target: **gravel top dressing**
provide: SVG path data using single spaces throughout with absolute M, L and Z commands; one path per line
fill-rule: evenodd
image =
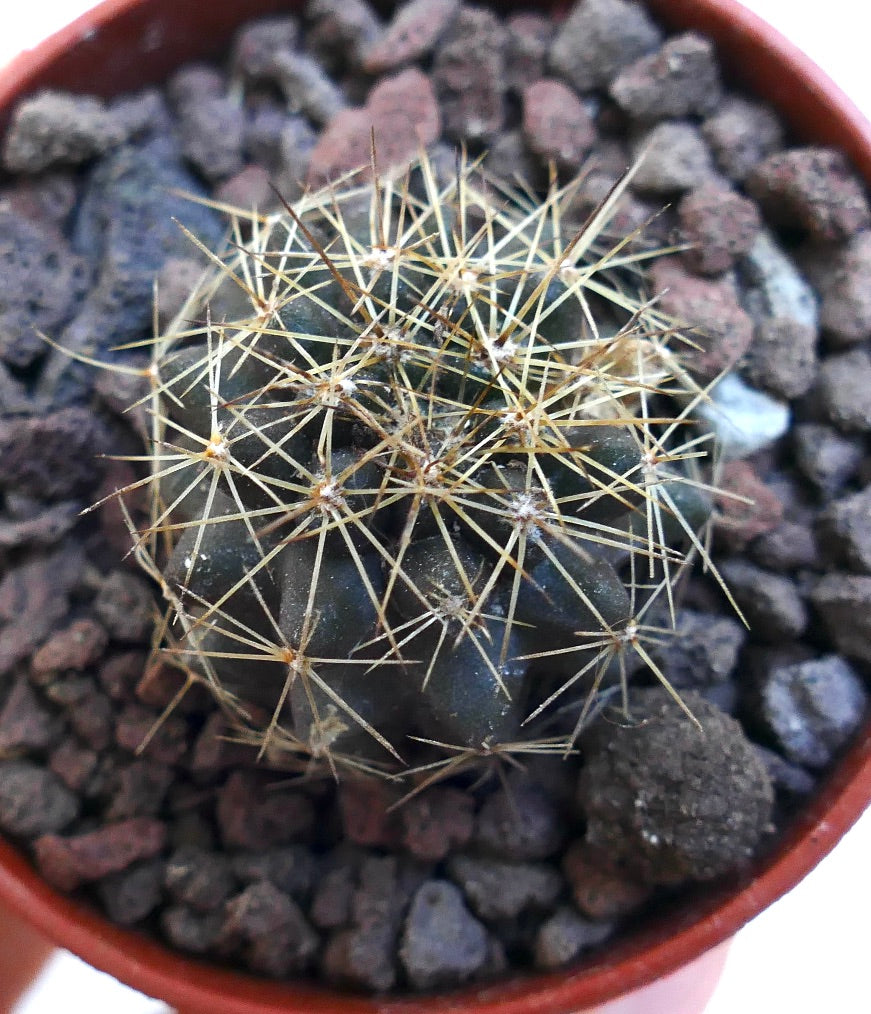
M 109 101 L 46 91 L 22 101 L 0 146 L 0 828 L 22 847 L 50 885 L 85 896 L 114 923 L 138 928 L 180 950 L 263 975 L 380 993 L 433 990 L 572 961 L 690 894 L 698 882 L 724 883 L 769 849 L 859 728 L 867 708 L 871 653 L 871 215 L 863 184 L 839 151 L 796 144 L 769 106 L 725 86 L 713 44 L 694 32 L 668 36 L 638 2 L 579 0 L 563 21 L 440 0 L 371 5 L 365 0 L 308 0 L 301 14 L 246 25 L 221 66 L 187 65 L 157 88 Z M 333 385 L 320 410 L 337 420 L 300 445 L 283 408 L 250 403 L 250 377 L 270 359 L 267 330 L 253 367 L 243 355 L 195 391 L 176 385 L 156 447 L 149 364 L 154 334 L 189 330 L 173 367 L 184 378 L 239 292 L 219 283 L 212 259 L 270 246 L 266 214 L 280 214 L 311 256 L 312 319 L 351 284 L 341 245 L 283 209 L 357 169 L 357 195 L 321 203 L 349 225 L 348 249 L 393 205 L 421 217 L 418 257 L 434 235 L 479 228 L 482 244 L 510 256 L 519 218 L 547 245 L 560 230 L 572 241 L 605 204 L 610 219 L 596 242 L 626 243 L 611 275 L 624 298 L 686 337 L 670 346 L 683 389 L 660 377 L 619 395 L 634 412 L 680 420 L 682 490 L 702 499 L 702 515 L 688 527 L 670 510 L 648 530 L 637 476 L 620 494 L 627 526 L 620 542 L 600 492 L 623 467 L 597 455 L 547 480 L 604 539 L 590 573 L 544 539 L 544 474 L 516 485 L 517 466 L 480 458 L 500 497 L 445 521 L 394 493 L 401 469 L 383 464 L 415 401 L 429 418 L 461 407 L 474 421 L 462 447 L 492 445 L 514 393 L 487 400 L 522 357 L 524 311 L 545 334 L 570 299 L 539 313 L 536 300 L 580 267 L 519 283 L 512 310 L 485 296 L 492 330 L 480 359 L 426 373 L 421 342 L 438 363 L 474 309 L 475 272 L 461 271 L 436 312 L 417 297 L 431 268 L 391 276 L 387 237 L 360 263 L 386 281 L 379 305 L 407 303 L 395 328 L 368 323 L 382 360 Z M 343 532 L 334 567 L 326 527 L 241 587 L 204 657 L 188 650 L 178 617 L 197 617 L 227 586 L 198 600 L 191 576 L 204 548 L 249 568 L 247 543 L 287 533 L 268 497 L 307 470 L 258 472 L 230 491 L 164 478 L 175 506 L 160 517 L 178 540 L 155 564 L 129 530 L 146 531 L 155 510 L 148 455 L 225 455 L 221 434 L 240 414 L 261 420 L 272 459 L 311 461 L 325 518 L 374 486 L 394 506 Z M 397 583 L 395 629 L 412 647 L 381 668 L 425 688 L 408 730 L 400 721 L 404 700 L 372 703 L 338 667 L 326 691 L 315 678 L 253 689 L 246 659 L 264 636 L 250 616 L 274 593 L 279 626 L 319 657 L 396 657 L 370 585 Z M 563 645 L 624 607 L 619 573 L 641 611 L 606 667 Z M 407 634 L 419 595 L 390 568 L 442 593 L 446 618 L 423 633 Z M 594 339 L 580 312 L 560 368 L 581 370 Z M 474 582 L 487 599 L 460 654 L 460 601 Z M 444 224 L 438 200 L 453 182 L 481 203 Z M 322 378 L 342 353 L 297 339 L 311 376 Z M 620 444 L 608 409 L 584 448 Z M 186 529 L 195 502 L 237 520 Z M 630 548 L 643 540 L 681 550 L 645 560 Z M 712 449 L 697 433 L 714 433 L 718 450 L 699 481 L 694 460 Z M 584 605 L 558 597 L 568 568 Z M 536 346 L 533 365 L 549 398 L 553 381 Z M 452 669 L 419 658 L 455 661 L 469 677 L 457 692 Z M 425 461 L 432 499 L 445 457 Z M 208 322 L 193 297 L 214 283 Z M 389 405 L 386 392 L 400 372 L 408 386 Z M 589 297 L 596 313 L 614 297 L 602 287 Z M 408 439 L 425 451 L 436 428 Z M 240 548 L 219 542 L 235 524 Z M 322 566 L 328 594 L 308 576 Z

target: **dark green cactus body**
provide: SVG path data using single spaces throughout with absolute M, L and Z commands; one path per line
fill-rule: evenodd
M 607 561 L 640 553 L 644 561 L 681 558 L 649 537 L 646 512 L 656 507 L 666 542 L 684 543 L 686 534 L 667 497 L 694 530 L 706 516 L 704 494 L 666 472 L 653 474 L 644 451 L 655 440 L 643 400 L 682 375 L 661 340 L 662 321 L 624 294 L 631 288 L 589 237 L 576 244 L 577 228 L 560 222 L 561 193 L 555 189 L 539 204 L 482 183 L 468 167 L 443 186 L 424 160 L 412 186 L 377 185 L 371 208 L 340 191 L 306 199 L 295 215 L 258 223 L 256 249 L 230 251 L 225 273 L 203 288 L 197 318 L 211 322 L 197 333 L 187 318 L 155 345 L 155 416 L 166 427 L 151 538 L 176 613 L 187 623 L 176 650 L 253 726 L 245 702 L 268 708 L 272 718 L 253 730 L 267 746 L 278 727 L 300 753 L 393 764 L 417 736 L 472 751 L 487 751 L 527 736 L 524 720 L 550 704 L 551 691 L 585 664 L 579 655 L 633 639 L 636 612 L 650 590 Z

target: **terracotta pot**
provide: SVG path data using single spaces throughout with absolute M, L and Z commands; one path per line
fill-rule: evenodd
M 828 853 L 871 801 L 871 728 L 869 724 L 772 855 L 742 877 L 716 889 L 705 888 L 667 914 L 569 970 L 546 974 L 532 974 L 434 997 L 379 999 L 342 995 L 310 985 L 283 985 L 216 968 L 172 952 L 158 943 L 112 925 L 83 903 L 54 893 L 11 845 L 0 841 L 0 902 L 56 943 L 134 987 L 192 1014 L 446 1014 L 569 1014 L 648 987 L 643 993 L 629 997 L 612 1010 L 680 1014 L 700 1011 L 710 995 L 724 957 L 722 944 L 747 922 L 795 885 Z M 0 129 L 18 98 L 45 86 L 108 95 L 160 81 L 181 62 L 218 55 L 238 25 L 248 18 L 294 7 L 283 0 L 213 0 L 204 19 L 204 0 L 109 0 L 33 50 L 22 55 L 0 76 Z M 732 0 L 648 0 L 649 5 L 667 24 L 697 28 L 714 38 L 734 80 L 775 104 L 800 139 L 841 146 L 871 184 L 871 125 L 815 65 L 762 21 Z M 13 936 L 17 986 L 40 956 L 40 942 L 29 932 Z M 0 1006 L 11 1007 L 12 974 L 0 960 Z M 8 915 L 0 911 L 0 927 L 15 931 Z M 8 955 L 8 935 L 0 937 L 0 949 Z

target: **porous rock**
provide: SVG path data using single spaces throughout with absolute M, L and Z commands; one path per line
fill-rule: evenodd
M 684 691 L 682 699 L 700 725 L 696 725 L 663 688 L 637 689 L 632 696 L 632 713 L 645 721 L 628 727 L 598 720 L 583 739 L 584 761 L 578 785 L 578 803 L 587 820 L 586 841 L 650 884 L 678 883 L 688 879 L 707 880 L 746 864 L 753 857 L 771 817 L 773 790 L 770 778 L 738 723 L 693 691 Z
M 23 760 L 0 760 L 0 827 L 6 834 L 28 838 L 61 831 L 71 823 L 79 813 L 79 798 L 51 771 L 35 763 Z
M 820 544 L 836 564 L 858 573 L 871 573 L 871 485 L 863 490 L 834 502 L 819 517 L 818 531 Z
M 867 696 L 859 677 L 847 661 L 836 655 L 828 655 L 821 658 L 770 668 L 756 689 L 761 722 L 779 750 L 789 761 L 812 768 L 822 768 L 829 764 L 861 724 L 867 702 Z
M 560 27 L 551 48 L 550 58 L 551 66 L 579 91 L 584 92 L 605 86 L 622 68 L 654 49 L 661 42 L 661 33 L 642 6 L 625 0 L 579 0 Z

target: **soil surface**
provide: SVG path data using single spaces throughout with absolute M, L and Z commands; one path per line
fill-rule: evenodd
M 668 37 L 638 4 L 624 0 L 580 0 L 559 26 L 535 13 L 497 14 L 453 0 L 411 0 L 394 13 L 363 0 L 310 0 L 302 16 L 253 24 L 240 32 L 224 65 L 183 67 L 162 88 L 109 100 L 47 92 L 23 101 L 2 144 L 0 220 L 0 829 L 24 848 L 51 885 L 86 896 L 115 922 L 159 936 L 174 947 L 275 978 L 302 976 L 369 991 L 442 989 L 521 968 L 562 966 L 643 919 L 676 884 L 719 877 L 770 846 L 862 724 L 871 670 L 871 213 L 863 184 L 840 152 L 795 144 L 770 107 L 724 87 L 714 47 L 693 32 Z M 604 713 L 573 758 L 531 757 L 520 768 L 489 761 L 473 774 L 434 785 L 392 810 L 403 791 L 385 782 L 295 778 L 271 769 L 237 741 L 203 687 L 195 686 L 171 709 L 182 687 L 179 672 L 150 659 L 156 592 L 133 560 L 124 515 L 112 492 L 135 481 L 148 417 L 140 405 L 156 277 L 159 321 L 171 320 L 206 263 L 173 219 L 214 247 L 225 226 L 218 211 L 177 195 L 180 191 L 246 207 L 277 208 L 274 186 L 287 200 L 368 161 L 374 128 L 380 167 L 408 164 L 424 143 L 433 159 L 452 162 L 456 145 L 483 154 L 492 172 L 546 186 L 550 163 L 563 180 L 585 170 L 575 211 L 582 222 L 643 148 L 647 157 L 619 206 L 619 227 L 629 232 L 649 219 L 649 242 L 682 248 L 655 263 L 648 279 L 664 310 L 698 328 L 688 365 L 703 380 L 728 371 L 756 423 L 749 442 L 724 445 L 713 555 L 749 630 L 711 575 L 695 574 L 679 589 L 677 635 L 657 647 L 657 659 L 709 733 L 682 772 L 669 767 L 669 746 L 698 730 L 643 666 L 636 675 L 638 731 L 620 728 Z M 697 789 L 713 753 L 727 760 L 717 795 Z M 122 364 L 124 372 L 97 372 L 87 363 L 95 357 Z M 134 514 L 146 506 L 134 493 L 125 503 Z

